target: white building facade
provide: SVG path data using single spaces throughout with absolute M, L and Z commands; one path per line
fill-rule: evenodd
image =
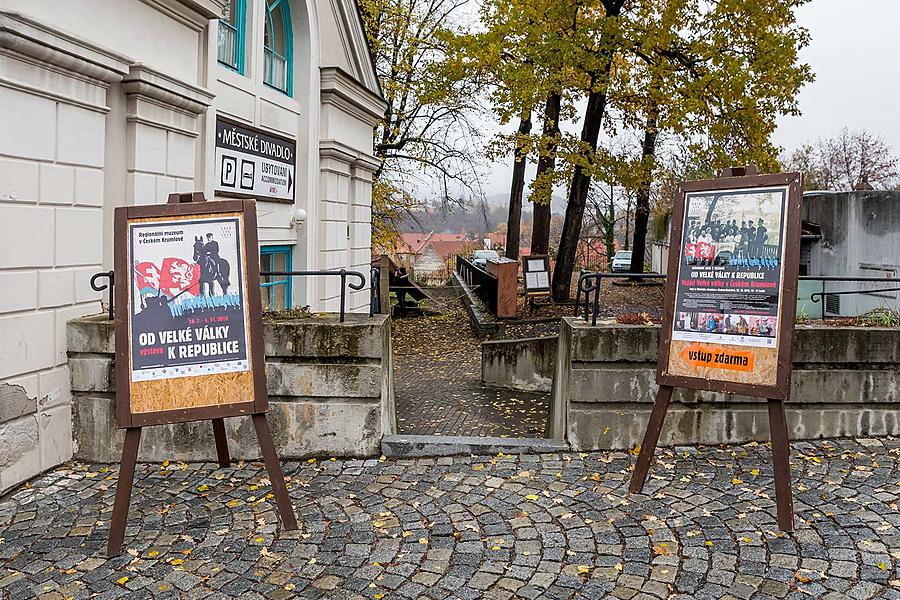
M 224 199 L 221 169 L 216 163 L 217 122 L 279 140 L 292 149 L 291 189 L 274 195 L 236 190 L 236 194 L 257 199 L 262 270 L 316 270 L 345 268 L 369 275 L 372 175 L 378 165 L 372 151 L 372 130 L 385 109 L 355 2 L 347 0 L 0 0 L 0 492 L 72 457 L 70 400 L 64 323 L 71 318 L 101 311 L 101 295 L 89 287 L 91 274 L 112 269 L 112 217 L 116 206 L 165 203 L 170 193 L 203 191 L 208 199 Z M 315 311 L 337 311 L 340 290 L 337 278 L 299 278 L 291 283 L 273 277 L 264 289 L 264 301 L 273 308 L 308 305 Z M 369 287 L 348 296 L 348 310 L 368 311 Z

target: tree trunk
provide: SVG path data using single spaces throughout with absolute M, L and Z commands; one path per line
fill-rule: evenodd
M 615 252 L 615 225 L 616 221 L 614 197 L 614 187 L 611 183 L 610 188 L 608 211 L 606 219 L 605 236 L 606 258 L 607 268 L 611 268 L 611 262 Z
M 654 106 L 649 110 L 642 148 L 642 178 L 636 194 L 635 221 L 634 235 L 632 248 L 631 273 L 643 273 L 646 253 L 646 240 L 650 210 L 650 195 L 652 182 L 656 143 L 658 135 L 657 126 L 658 107 Z
M 544 122 L 541 143 L 541 151 L 537 166 L 536 181 L 540 181 L 544 178 L 552 177 L 552 173 L 555 168 L 555 156 L 559 134 L 559 117 L 561 105 L 561 95 L 557 92 L 550 92 L 545 105 Z M 537 194 L 533 192 L 531 197 L 534 217 L 531 250 L 532 254 L 549 254 L 549 246 L 552 191 L 552 183 L 546 190 L 546 194 Z
M 520 228 L 527 154 L 526 143 L 521 138 L 530 134 L 531 126 L 530 113 L 524 113 L 521 118 L 514 153 L 514 161 L 509 203 L 505 256 L 514 260 L 518 260 L 520 237 Z
M 575 166 L 572 182 L 569 190 L 568 201 L 553 278 L 553 298 L 557 301 L 564 301 L 569 298 L 575 259 L 591 177 L 590 172 L 584 170 L 580 164 Z M 581 140 L 587 143 L 592 153 L 596 150 L 600 127 L 606 104 L 606 95 L 605 91 L 593 91 L 589 94 Z
M 626 196 L 626 208 L 625 221 L 624 225 L 625 227 L 625 231 L 623 247 L 624 250 L 630 250 L 631 230 L 631 202 L 632 202 L 630 194 Z
M 580 237 L 586 201 L 591 179 L 590 170 L 585 170 L 580 164 L 575 167 L 569 191 L 567 208 L 553 275 L 552 296 L 555 301 L 569 300 L 571 283 L 578 243 Z M 590 75 L 590 87 L 581 139 L 589 148 L 588 158 L 591 162 L 595 155 L 602 120 L 606 105 L 608 84 L 617 47 L 616 41 L 605 41 L 601 57 L 601 66 Z M 618 18 L 625 0 L 602 0 L 606 13 L 606 18 Z

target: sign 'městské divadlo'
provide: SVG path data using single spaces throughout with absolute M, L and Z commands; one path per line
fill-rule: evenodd
M 215 147 L 215 193 L 224 196 L 256 198 L 279 201 L 294 201 L 296 146 L 295 141 L 217 117 Z

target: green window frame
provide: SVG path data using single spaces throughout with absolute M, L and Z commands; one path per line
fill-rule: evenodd
M 277 278 L 269 276 L 260 276 L 262 310 L 274 311 L 292 308 L 292 277 Z M 292 271 L 292 246 L 280 245 L 278 246 L 264 246 L 260 248 L 260 271 Z
M 244 73 L 246 5 L 246 0 L 230 0 L 227 17 L 218 20 L 217 46 L 217 57 L 218 63 L 240 74 Z
M 266 10 L 264 32 L 263 78 L 264 84 L 289 96 L 292 96 L 293 47 L 291 17 L 289 0 L 265 0 Z

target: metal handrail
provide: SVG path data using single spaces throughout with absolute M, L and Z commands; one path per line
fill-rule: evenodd
M 338 276 L 341 280 L 340 309 L 340 322 L 345 322 L 346 288 L 348 287 L 353 290 L 358 291 L 364 289 L 366 282 L 365 276 L 361 273 L 357 271 L 351 271 L 343 268 L 338 270 L 294 271 L 270 271 L 260 272 L 260 276 L 288 277 L 303 276 Z M 356 284 L 347 281 L 347 277 L 357 277 L 360 283 Z
M 370 267 L 370 302 L 369 315 L 370 317 L 381 313 L 380 298 L 380 267 Z
M 581 309 L 583 309 L 583 319 L 586 323 L 591 315 L 591 324 L 596 325 L 597 318 L 599 311 L 599 295 L 602 278 L 648 279 L 663 279 L 668 277 L 664 274 L 652 274 L 616 273 L 581 271 L 578 280 L 574 316 L 578 317 Z M 804 275 L 797 278 L 802 281 L 822 281 L 822 291 L 810 294 L 810 300 L 814 303 L 821 303 L 821 318 L 825 320 L 825 304 L 823 300 L 826 295 L 846 295 L 879 292 L 889 292 L 900 291 L 900 287 L 871 290 L 851 290 L 825 291 L 825 282 L 848 282 L 897 283 L 900 279 L 888 277 L 844 276 L 828 276 Z M 584 304 L 580 303 L 584 295 Z M 591 302 L 591 292 L 593 292 L 593 298 Z
M 114 315 L 114 271 L 112 270 L 105 272 L 98 272 L 91 276 L 90 285 L 94 291 L 101 292 L 108 288 L 110 289 L 108 307 L 108 312 L 109 320 L 113 321 Z M 108 280 L 108 284 L 98 285 L 97 280 L 104 277 Z
M 597 318 L 599 311 L 599 296 L 602 280 L 604 278 L 615 278 L 636 279 L 640 280 L 647 279 L 664 279 L 667 275 L 652 273 L 614 273 L 581 271 L 579 276 L 575 307 L 573 316 L 578 316 L 581 298 L 584 293 L 584 321 L 587 322 L 589 313 L 588 304 L 591 292 L 594 292 L 591 311 L 593 316 L 591 322 L 592 326 L 596 325 Z
M 830 291 L 826 292 L 825 287 L 825 282 L 865 282 L 884 283 L 888 282 L 895 283 L 899 279 L 888 277 L 861 277 L 827 276 L 799 276 L 798 279 L 804 281 L 822 281 L 821 291 L 812 293 L 809 299 L 814 303 L 821 303 L 820 319 L 825 320 L 825 312 L 826 308 L 824 300 L 825 296 L 830 295 L 846 295 L 879 292 L 883 292 L 900 291 L 900 288 L 889 288 L 873 290 L 850 290 Z
M 346 287 L 356 291 L 364 289 L 366 282 L 365 276 L 361 272 L 342 269 L 336 270 L 302 271 L 268 271 L 260 272 L 260 276 L 280 277 L 309 276 L 337 276 L 341 278 L 340 315 L 340 323 L 345 321 Z M 109 320 L 114 320 L 114 271 L 110 271 L 95 273 L 90 280 L 91 289 L 100 292 L 110 288 L 110 299 L 108 309 Z M 97 280 L 106 277 L 109 284 L 98 285 Z M 348 282 L 347 277 L 355 277 L 359 279 L 359 283 Z M 271 286 L 271 283 L 260 283 L 261 287 Z M 372 315 L 372 307 L 370 303 L 370 315 Z

